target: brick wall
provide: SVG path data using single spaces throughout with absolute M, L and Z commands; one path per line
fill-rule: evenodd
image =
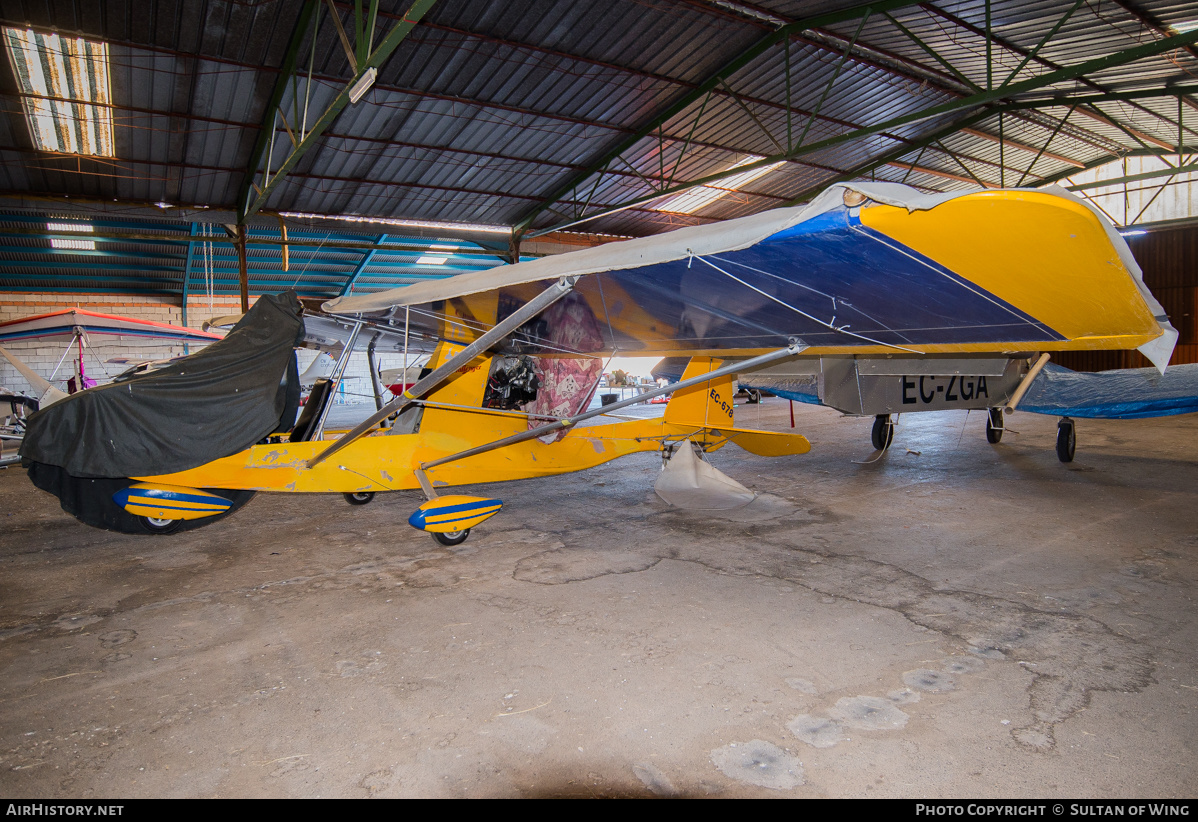
M 182 310 L 176 298 L 144 296 L 111 296 L 91 294 L 36 294 L 0 292 L 0 322 L 28 317 L 74 307 L 91 311 L 177 325 L 182 325 Z M 114 340 L 95 338 L 83 354 L 86 375 L 103 383 L 125 370 L 129 365 L 106 362 L 114 357 L 128 357 L 140 360 L 167 359 L 185 354 L 183 345 L 158 341 Z M 4 347 L 48 380 L 61 360 L 54 384 L 65 391 L 67 380 L 73 375 L 76 349 L 63 358 L 69 346 L 69 338 L 9 343 Z M 214 317 L 241 314 L 239 297 L 216 297 L 210 305 L 206 295 L 192 295 L 188 302 L 188 327 L 200 329 L 205 321 Z M 346 371 L 347 380 L 338 398 L 348 403 L 373 403 L 367 358 L 363 352 L 353 355 Z M 32 392 L 27 380 L 0 356 L 0 386 L 15 391 Z M 396 368 L 402 366 L 402 355 L 378 356 L 380 369 Z M 318 354 L 314 351 L 300 350 L 297 355 L 301 374 Z

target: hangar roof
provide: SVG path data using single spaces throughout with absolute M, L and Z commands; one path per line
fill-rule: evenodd
M 55 153 L 36 148 L 27 113 L 40 97 L 20 84 L 18 71 L 0 69 L 0 233 L 0 288 L 194 289 L 196 236 L 239 222 L 265 243 L 249 255 L 255 290 L 276 290 L 295 269 L 282 270 L 281 229 L 317 245 L 288 247 L 308 264 L 297 281 L 313 296 L 334 296 L 349 284 L 366 290 L 453 272 L 483 259 L 458 250 L 491 250 L 488 265 L 499 264 L 513 230 L 523 241 L 570 232 L 638 236 L 735 217 L 805 200 L 832 182 L 853 179 L 899 180 L 929 191 L 1048 183 L 1126 157 L 1153 157 L 1160 176 L 1132 181 L 1138 187 L 1174 181 L 1198 140 L 1198 12 L 1188 0 L 876 0 L 871 5 L 833 0 L 313 0 L 142 0 L 7 0 L 0 9 L 3 26 L 107 44 L 109 85 L 113 157 Z M 55 247 L 32 227 L 69 217 L 94 223 L 96 248 Z M 456 243 L 445 263 L 417 263 L 424 245 Z M 343 216 L 393 220 L 391 224 L 341 223 Z M 404 253 L 381 248 L 397 236 L 413 247 Z M 227 280 L 230 244 L 218 255 Z M 146 235 L 117 243 L 100 234 Z M 333 249 L 335 241 L 372 247 Z

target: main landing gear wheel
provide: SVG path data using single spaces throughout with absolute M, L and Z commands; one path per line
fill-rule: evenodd
M 143 516 L 138 518 L 142 526 L 149 532 L 153 534 L 169 534 L 175 532 L 179 527 L 182 521 L 180 520 L 162 519 Z
M 462 544 L 467 538 L 471 529 L 464 529 L 459 531 L 443 532 L 431 532 L 435 541 L 442 545 L 451 547 Z
M 357 492 L 355 493 L 344 493 L 343 495 L 346 501 L 352 505 L 364 505 L 370 503 L 375 496 L 375 492 Z
M 1075 427 L 1074 423 L 1071 419 L 1066 417 L 1058 422 L 1058 432 L 1056 442 L 1056 452 L 1060 461 L 1066 463 L 1071 462 L 1074 458 L 1076 442 Z
M 889 414 L 881 414 L 876 416 L 872 429 L 871 436 L 871 440 L 875 449 L 880 451 L 888 448 L 892 442 L 894 431 L 894 423 L 892 422 Z
M 1002 408 L 990 408 L 986 426 L 986 435 L 987 441 L 991 444 L 996 444 L 1000 442 L 1004 431 L 1004 421 Z

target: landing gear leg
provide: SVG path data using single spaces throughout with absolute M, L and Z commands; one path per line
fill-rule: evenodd
M 871 436 L 871 440 L 875 450 L 883 451 L 889 447 L 893 439 L 894 428 L 894 424 L 889 414 L 880 414 L 876 416 L 872 429 Z
M 1056 443 L 1056 451 L 1058 458 L 1061 462 L 1067 463 L 1072 461 L 1075 453 L 1076 439 L 1074 422 L 1071 418 L 1065 417 L 1059 421 Z
M 988 417 L 986 427 L 986 437 L 988 442 L 992 444 L 996 444 L 1000 442 L 1004 431 L 1005 430 L 1003 412 L 1001 408 L 990 408 L 988 411 Z

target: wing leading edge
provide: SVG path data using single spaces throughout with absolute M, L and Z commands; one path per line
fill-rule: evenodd
M 801 339 L 809 355 L 1013 351 L 1151 348 L 1166 361 L 1176 335 L 1146 287 L 1125 243 L 1085 205 L 1062 193 L 1013 189 L 929 198 L 900 185 L 835 186 L 805 208 L 778 210 L 709 227 L 690 228 L 416 286 L 331 301 L 324 308 L 338 315 L 364 317 L 442 339 L 469 343 L 560 276 L 579 276 L 571 299 L 593 314 L 603 337 L 579 349 L 550 343 L 548 330 L 531 321 L 510 339 L 509 346 L 541 357 L 603 354 L 751 356 Z

